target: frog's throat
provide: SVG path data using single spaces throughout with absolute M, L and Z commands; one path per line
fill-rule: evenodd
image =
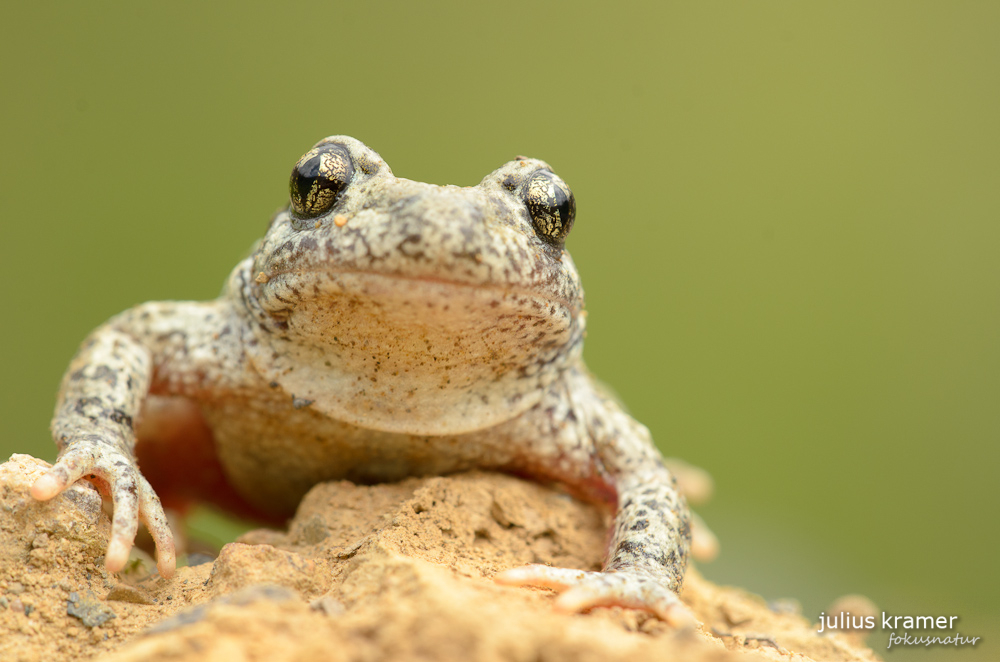
M 417 279 L 358 272 L 296 273 L 294 294 L 291 283 L 277 279 L 266 303 L 255 295 L 266 288 L 244 287 L 244 303 L 251 314 L 254 343 L 247 343 L 247 354 L 263 377 L 280 385 L 296 402 L 348 423 L 374 429 L 415 434 L 455 434 L 486 428 L 510 419 L 538 403 L 543 390 L 581 355 L 584 324 L 582 311 L 539 295 L 498 287 L 474 287 L 438 279 Z M 295 304 L 267 312 L 282 300 Z

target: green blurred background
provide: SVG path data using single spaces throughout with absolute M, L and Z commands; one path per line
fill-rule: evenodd
M 357 136 L 382 154 L 398 176 L 468 186 L 518 153 L 546 159 L 574 189 L 580 212 L 569 246 L 583 276 L 590 313 L 586 356 L 593 371 L 613 386 L 666 452 L 707 468 L 717 480 L 717 496 L 701 511 L 722 539 L 723 553 L 703 574 L 772 597 L 795 596 L 811 619 L 842 594 L 861 592 L 893 614 L 958 614 L 960 631 L 988 638 L 975 649 L 893 650 L 888 659 L 987 658 L 1000 622 L 998 569 L 1000 379 L 1000 4 L 994 2 L 542 3 L 388 3 L 176 4 L 169 8 L 101 3 L 22 3 L 6 5 L 0 25 L 0 188 L 4 297 L 0 341 L 0 451 L 55 456 L 46 428 L 62 369 L 88 331 L 124 308 L 149 299 L 210 299 L 285 199 L 289 168 L 317 139 L 336 132 Z M 883 651 L 888 633 L 876 633 L 871 642 Z

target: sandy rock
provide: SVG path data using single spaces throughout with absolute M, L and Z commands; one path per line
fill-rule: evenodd
M 259 529 L 224 547 L 215 563 L 183 568 L 169 581 L 144 567 L 114 576 L 103 571 L 102 556 L 109 528 L 96 491 L 84 484 L 46 504 L 34 503 L 26 490 L 46 464 L 24 455 L 0 467 L 0 606 L 0 659 L 57 661 L 103 654 L 113 661 L 304 660 L 630 660 L 877 660 L 872 653 L 839 635 L 818 636 L 807 621 L 790 609 L 773 609 L 755 595 L 712 585 L 690 570 L 682 597 L 704 625 L 696 631 L 676 631 L 648 615 L 614 607 L 569 616 L 552 611 L 553 592 L 497 586 L 491 578 L 498 571 L 530 562 L 586 569 L 599 569 L 609 516 L 554 490 L 504 475 L 477 472 L 367 487 L 339 481 L 318 486 L 308 494 L 286 532 Z M 91 628 L 66 612 L 71 593 L 91 596 L 116 616 Z
M 212 596 L 223 596 L 242 588 L 264 584 L 275 584 L 293 589 L 304 598 L 311 598 L 323 594 L 330 587 L 330 571 L 324 559 L 312 560 L 293 551 L 280 550 L 266 544 L 253 545 L 240 543 L 233 543 L 224 546 L 213 565 L 207 586 Z
M 182 568 L 170 583 L 142 568 L 134 566 L 116 576 L 105 572 L 103 560 L 111 525 L 102 508 L 102 498 L 90 484 L 82 481 L 54 499 L 40 504 L 29 495 L 30 484 L 50 465 L 27 455 L 15 455 L 0 467 L 0 661 L 77 660 L 112 651 L 140 631 L 193 602 L 202 603 L 209 598 L 203 586 L 211 569 Z M 108 594 L 138 578 L 145 578 L 139 587 L 154 604 L 108 601 Z M 113 613 L 115 618 L 101 617 Z

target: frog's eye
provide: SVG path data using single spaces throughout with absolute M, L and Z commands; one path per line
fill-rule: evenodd
M 354 172 L 354 167 L 348 151 L 342 144 L 328 143 L 317 146 L 304 155 L 296 164 L 292 172 L 289 185 L 292 209 L 299 215 L 310 218 L 324 213 L 333 207 L 352 179 Z
M 572 192 L 563 180 L 548 170 L 539 170 L 530 177 L 524 189 L 523 198 L 526 205 L 537 235 L 540 239 L 554 245 L 561 246 L 573 225 L 575 217 L 575 200 Z

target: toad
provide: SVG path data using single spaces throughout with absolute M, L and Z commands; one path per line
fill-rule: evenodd
M 439 186 L 397 178 L 378 154 L 352 137 L 334 136 L 322 140 L 296 163 L 290 179 L 290 204 L 276 215 L 252 255 L 236 265 L 219 300 L 207 302 L 150 302 L 125 311 L 94 331 L 81 347 L 64 376 L 51 429 L 60 452 L 56 464 L 32 485 L 35 499 L 48 500 L 79 479 L 92 480 L 113 502 L 113 526 L 104 564 L 112 573 L 124 567 L 141 520 L 155 541 L 159 572 L 169 578 L 175 567 L 174 543 L 164 509 L 206 500 L 240 514 L 282 521 L 315 483 L 339 479 L 368 483 L 483 468 L 564 484 L 576 493 L 614 508 L 614 525 L 602 573 L 531 565 L 506 571 L 499 582 L 559 588 L 558 608 L 572 612 L 609 604 L 643 609 L 677 625 L 693 620 L 678 598 L 691 546 L 690 513 L 649 433 L 599 387 L 582 362 L 585 315 L 580 278 L 564 243 L 576 217 L 574 194 L 544 161 L 520 157 L 498 168 L 473 187 Z

